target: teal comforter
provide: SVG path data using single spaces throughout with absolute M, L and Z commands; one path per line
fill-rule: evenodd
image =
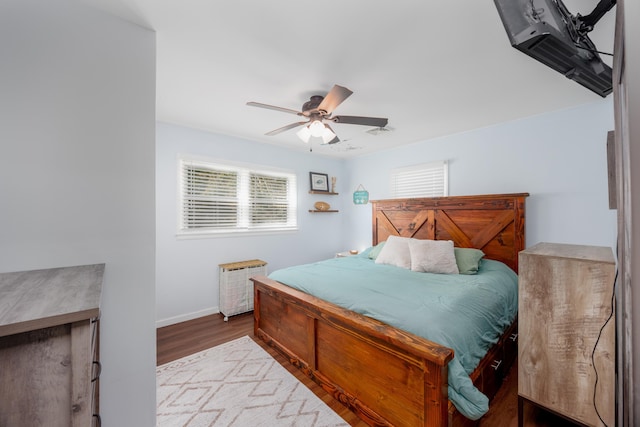
M 366 251 L 356 256 L 331 259 L 315 263 L 281 269 L 269 274 L 270 278 L 307 293 L 451 348 L 455 351 L 455 357 L 448 365 L 449 398 L 463 415 L 473 420 L 478 419 L 488 411 L 488 398 L 473 385 L 469 376 L 492 345 L 512 322 L 517 314 L 518 296 L 517 276 L 509 267 L 497 261 L 483 260 L 477 275 L 452 275 L 415 272 L 390 265 L 377 264 L 367 256 Z

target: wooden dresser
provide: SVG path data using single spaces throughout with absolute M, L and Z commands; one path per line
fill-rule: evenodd
M 580 424 L 588 426 L 603 426 L 603 419 L 608 427 L 615 425 L 615 317 L 612 312 L 615 274 L 615 264 L 612 248 L 563 244 L 541 243 L 519 253 L 519 322 L 518 367 L 519 420 L 521 427 L 523 403 L 528 401 Z
M 5 273 L 0 274 L 0 426 L 61 427 L 74 426 L 100 426 L 98 401 L 99 351 L 98 347 L 100 302 L 104 264 Z

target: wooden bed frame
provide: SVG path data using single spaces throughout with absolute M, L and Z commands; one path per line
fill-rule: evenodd
M 454 357 L 451 349 L 314 297 L 262 276 L 254 277 L 254 330 L 256 335 L 283 354 L 291 362 L 371 426 L 471 426 L 477 424 L 459 413 L 448 399 L 448 362 Z M 502 261 L 517 272 L 518 252 L 525 248 L 525 193 L 495 195 L 384 200 L 373 201 L 373 245 L 386 240 L 391 235 L 426 239 L 453 240 L 457 247 L 471 247 L 483 249 L 486 258 Z M 494 396 L 517 353 L 517 322 L 513 323 L 470 376 L 474 384 L 490 398 Z

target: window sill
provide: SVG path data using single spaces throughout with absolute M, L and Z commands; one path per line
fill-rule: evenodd
M 292 234 L 297 232 L 299 228 L 296 228 L 261 230 L 229 231 L 213 231 L 191 232 L 181 232 L 176 234 L 176 239 L 179 240 L 204 239 L 215 238 L 220 238 L 254 236 L 275 235 L 288 234 Z

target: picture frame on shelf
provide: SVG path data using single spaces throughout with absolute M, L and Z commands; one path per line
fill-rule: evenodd
M 321 192 L 325 192 L 330 193 L 329 185 L 329 181 L 328 174 L 314 172 L 310 172 L 310 187 L 311 191 Z

